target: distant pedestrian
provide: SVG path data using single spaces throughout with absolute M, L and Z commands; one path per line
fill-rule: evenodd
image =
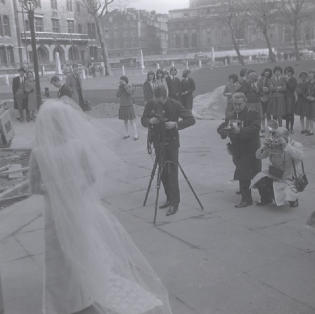
M 268 68 L 266 68 L 262 73 L 261 77 L 258 82 L 259 91 L 260 95 L 260 99 L 262 108 L 261 127 L 261 132 L 264 133 L 266 128 L 266 120 L 268 121 L 267 122 L 271 120 L 271 116 L 269 110 L 269 105 L 271 97 L 272 85 L 272 80 L 271 82 L 272 74 L 272 70 Z
M 294 69 L 290 66 L 289 66 L 285 68 L 284 73 L 286 76 L 286 82 L 285 103 L 285 110 L 286 128 L 292 133 L 293 133 L 294 121 L 294 117 L 296 106 L 296 95 L 297 81 L 295 77 L 294 76 Z
M 190 110 L 191 111 L 192 111 L 193 105 L 193 92 L 195 91 L 196 87 L 194 80 L 190 77 L 190 73 L 191 73 L 189 69 L 185 69 L 182 74 L 183 78 L 181 82 L 181 87 L 182 103 L 185 108 Z
M 233 115 L 233 101 L 232 97 L 235 92 L 239 90 L 240 86 L 240 84 L 238 80 L 238 76 L 237 75 L 233 73 L 234 74 L 230 74 L 228 78 L 228 82 L 224 89 L 223 94 L 227 99 L 227 103 L 225 111 L 225 118 L 228 119 Z
M 36 95 L 35 82 L 34 75 L 32 71 L 28 71 L 26 75 L 25 85 L 25 89 L 27 93 L 28 101 L 28 107 L 30 114 L 30 118 L 31 120 L 35 120 L 36 113 L 38 108 L 37 107 L 37 100 Z
M 167 84 L 164 71 L 161 69 L 159 69 L 156 71 L 154 83 L 153 84 L 155 89 L 159 87 L 164 86 L 167 92 L 167 95 L 169 95 L 168 84 Z
M 180 80 L 177 76 L 177 70 L 175 67 L 171 67 L 170 70 L 170 75 L 166 80 L 168 87 L 169 93 L 169 97 L 178 101 L 181 101 L 181 84 Z
M 245 95 L 247 99 L 247 107 L 249 111 L 255 111 L 259 114 L 260 120 L 262 117 L 262 108 L 260 96 L 260 92 L 258 82 L 258 75 L 254 70 L 250 70 L 248 73 L 248 78 L 247 87 L 245 91 Z
M 308 92 L 307 97 L 308 102 L 306 118 L 306 123 L 307 127 L 306 128 L 306 136 L 310 136 L 314 135 L 314 130 L 315 110 L 315 71 L 310 71 L 309 74 Z
M 120 78 L 119 87 L 117 93 L 117 97 L 118 97 L 120 101 L 119 114 L 119 119 L 124 121 L 125 130 L 125 134 L 122 139 L 127 139 L 131 136 L 129 136 L 128 123 L 130 122 L 133 128 L 134 132 L 134 140 L 138 140 L 139 139 L 136 122 L 136 117 L 135 110 L 133 102 L 133 98 L 132 96 L 133 92 L 132 88 L 129 84 L 128 85 L 129 81 L 127 76 L 121 76 Z
M 144 105 L 153 100 L 154 96 L 154 86 L 155 74 L 153 71 L 149 71 L 147 74 L 147 79 L 143 85 L 144 103 Z
M 24 109 L 26 112 L 26 120 L 29 121 L 30 117 L 28 107 L 28 100 L 27 93 L 25 89 L 26 74 L 26 70 L 22 67 L 18 70 L 19 76 L 14 77 L 12 84 L 12 89 L 14 101 L 14 105 L 15 109 L 18 109 L 19 113 L 19 118 L 18 118 L 21 122 L 24 121 Z
M 307 100 L 308 94 L 308 76 L 307 72 L 301 72 L 299 75 L 299 80 L 296 91 L 297 93 L 296 114 L 300 116 L 301 130 L 301 134 L 306 134 L 308 130 L 308 125 L 306 125 L 306 119 L 308 111 L 309 103 L 308 98 Z
M 278 121 L 279 126 L 282 126 L 282 121 L 286 111 L 285 102 L 286 85 L 286 81 L 282 74 L 283 74 L 283 71 L 281 67 L 277 66 L 276 66 L 273 71 L 272 84 L 272 92 L 271 99 L 269 105 L 269 110 L 271 115 L 273 119 Z

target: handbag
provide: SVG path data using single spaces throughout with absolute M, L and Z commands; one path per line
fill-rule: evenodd
M 292 160 L 293 167 L 294 171 L 294 185 L 298 193 L 299 192 L 303 192 L 306 187 L 308 184 L 308 180 L 306 175 L 305 173 L 303 160 L 301 163 L 302 167 L 302 173 L 298 175 L 296 170 L 296 166 L 294 160 Z

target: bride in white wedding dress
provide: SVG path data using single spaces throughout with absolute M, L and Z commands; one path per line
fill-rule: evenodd
M 43 314 L 73 314 L 88 309 L 86 313 L 135 314 L 171 314 L 167 291 L 151 267 L 118 221 L 103 204 L 99 197 L 106 183 L 106 170 L 112 168 L 116 157 L 112 152 L 106 149 L 104 142 L 99 140 L 95 127 L 78 111 L 58 100 L 45 102 L 40 110 L 36 122 L 36 134 L 31 161 L 31 185 L 33 193 L 43 193 L 46 201 L 45 215 L 45 258 Z

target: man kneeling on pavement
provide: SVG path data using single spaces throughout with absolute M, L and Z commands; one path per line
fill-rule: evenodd
M 261 171 L 261 160 L 256 158 L 256 152 L 260 145 L 260 139 L 259 135 L 260 129 L 260 121 L 259 112 L 248 110 L 244 93 L 237 92 L 233 94 L 232 98 L 233 104 L 233 110 L 229 115 L 225 121 L 221 124 L 217 130 L 223 140 L 224 139 L 229 138 L 228 149 L 232 156 L 233 162 L 235 166 L 234 180 L 238 180 L 240 189 L 241 199 L 240 203 L 234 207 L 240 208 L 250 206 L 253 202 L 250 187 L 251 181 L 257 173 Z

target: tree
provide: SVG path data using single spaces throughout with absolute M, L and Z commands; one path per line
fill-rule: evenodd
M 307 0 L 281 0 L 281 13 L 284 19 L 285 24 L 286 24 L 293 28 L 293 34 L 294 50 L 296 58 L 296 60 L 300 60 L 300 56 L 298 43 L 299 37 L 300 26 L 302 22 L 307 16 L 306 9 L 305 11 L 306 5 Z
M 105 68 L 105 75 L 107 76 L 111 75 L 111 69 L 109 61 L 108 52 L 104 34 L 102 24 L 102 20 L 105 15 L 108 14 L 110 5 L 116 0 L 81 0 L 88 12 L 92 17 L 94 21 L 98 38 L 101 48 L 102 56 Z
M 228 4 L 227 5 L 227 10 L 226 15 L 227 16 L 223 17 L 223 22 L 228 26 L 231 36 L 233 45 L 237 55 L 238 60 L 241 65 L 245 65 L 243 56 L 241 55 L 239 43 L 238 38 L 238 32 L 244 15 L 242 11 L 242 7 L 237 0 L 229 0 Z
M 270 25 L 275 21 L 276 15 L 278 12 L 278 0 L 254 0 L 250 5 L 248 12 L 248 15 L 262 33 L 265 39 L 269 54 L 269 58 L 271 62 L 276 62 L 276 58 L 271 46 L 270 35 Z

